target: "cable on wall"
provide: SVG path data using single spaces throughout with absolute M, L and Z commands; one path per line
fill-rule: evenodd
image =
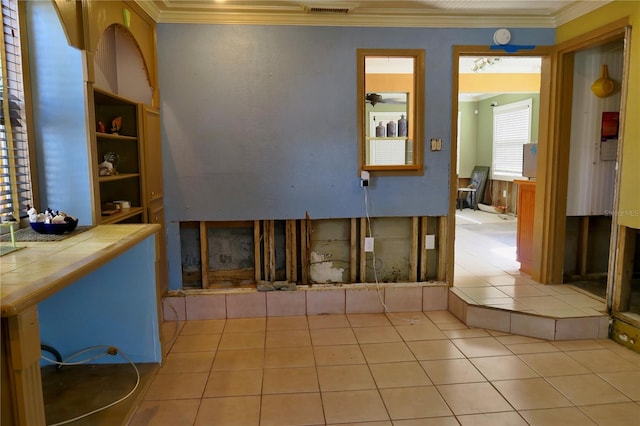
M 403 321 L 409 322 L 412 326 L 415 323 L 423 321 L 420 317 L 414 315 L 410 318 L 405 318 L 395 315 L 391 312 L 389 310 L 383 299 L 377 272 L 375 250 L 374 248 L 371 253 L 372 253 L 372 260 L 373 264 L 372 267 L 374 275 L 378 297 L 380 302 L 383 307 L 385 313 L 386 313 L 393 318 Z M 367 231 L 368 237 L 373 237 L 371 222 L 371 219 L 369 213 L 369 201 L 368 197 L 367 186 L 363 186 L 364 192 L 364 196 L 365 212 L 367 223 Z

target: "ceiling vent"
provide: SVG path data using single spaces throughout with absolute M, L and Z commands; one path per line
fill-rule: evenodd
M 308 4 L 302 5 L 305 11 L 310 14 L 343 14 L 341 15 L 347 14 L 351 12 L 356 8 L 356 4 L 332 3 L 321 3 L 317 4 Z

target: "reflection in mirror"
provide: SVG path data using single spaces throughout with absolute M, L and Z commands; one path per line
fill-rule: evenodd
M 359 76 L 359 126 L 361 170 L 421 170 L 421 161 L 422 109 L 423 96 L 422 89 L 424 62 L 424 52 L 420 50 L 369 50 L 359 49 L 358 54 Z

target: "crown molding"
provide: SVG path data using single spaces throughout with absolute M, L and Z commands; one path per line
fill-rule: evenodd
M 311 14 L 306 12 L 303 7 L 279 6 L 254 6 L 250 8 L 211 3 L 196 7 L 186 1 L 181 8 L 172 7 L 172 3 L 179 4 L 174 1 L 162 0 L 155 1 L 143 0 L 134 0 L 156 23 L 225 24 L 250 25 L 338 26 L 377 27 L 467 28 L 482 28 L 513 27 L 522 28 L 555 28 L 605 5 L 614 0 L 576 1 L 553 14 L 545 14 L 535 10 L 473 11 L 462 11 L 423 9 L 380 8 L 368 8 L 345 14 Z
M 613 0 L 599 0 L 597 1 L 584 1 L 572 3 L 571 5 L 558 11 L 555 15 L 555 27 L 563 25 L 573 20 L 589 13 L 609 3 L 613 2 Z

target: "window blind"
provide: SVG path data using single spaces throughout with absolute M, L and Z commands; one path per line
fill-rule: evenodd
M 532 99 L 528 99 L 523 101 L 513 103 L 498 107 L 494 107 L 494 130 L 493 153 L 492 178 L 500 180 L 511 180 L 522 175 L 523 145 L 530 142 L 531 128 L 531 121 Z
M 0 81 L 1 106 L 0 129 L 0 215 L 12 215 L 17 218 L 26 216 L 27 205 L 32 204 L 31 178 L 27 132 L 26 125 L 19 24 L 17 0 L 2 0 L 2 31 L 0 35 L 1 54 Z

